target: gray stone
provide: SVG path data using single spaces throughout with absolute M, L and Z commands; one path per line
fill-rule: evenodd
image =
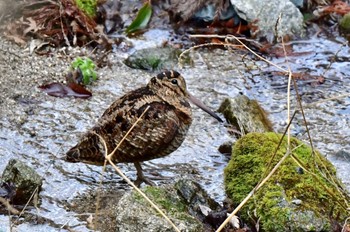
M 147 70 L 152 71 L 167 69 L 171 69 L 177 65 L 179 55 L 181 54 L 181 50 L 172 48 L 148 48 L 142 49 L 137 51 L 128 57 L 124 62 L 128 66 L 132 68 Z M 186 57 L 185 60 L 189 58 Z
M 272 125 L 268 118 L 268 116 L 264 109 L 262 108 L 256 100 L 252 100 L 247 97 L 243 95 L 239 95 L 234 98 L 230 99 L 225 99 L 221 104 L 218 110 L 218 112 L 222 113 L 228 122 L 231 124 L 239 131 L 243 134 L 246 134 L 250 132 L 266 132 L 273 131 Z
M 223 154 L 227 154 L 231 155 L 233 142 L 231 141 L 226 141 L 226 142 L 220 145 L 218 149 L 219 152 Z
M 295 35 L 299 36 L 303 34 L 304 31 L 303 26 L 303 16 L 297 7 L 293 3 L 288 0 L 231 0 L 231 2 L 239 16 L 250 23 L 254 23 L 258 28 L 255 32 L 252 31 L 253 35 L 260 37 L 262 36 L 267 38 L 271 43 L 276 36 L 278 37 L 288 35 Z M 278 19 L 281 14 L 281 20 L 278 23 Z
M 348 162 L 350 162 L 350 153 L 348 151 L 342 150 L 337 151 L 334 155 L 334 156 L 336 159 Z
M 304 0 L 290 0 L 294 5 L 300 8 L 303 7 L 304 3 Z
M 201 212 L 200 206 L 208 207 L 212 210 L 216 210 L 219 206 L 214 200 L 210 199 L 203 189 L 196 183 L 190 180 L 181 180 L 174 184 L 160 187 L 149 187 L 143 188 L 143 192 L 159 207 L 161 208 L 177 227 L 181 231 L 203 231 L 204 227 L 201 221 L 196 218 L 204 219 L 204 215 L 199 215 Z M 169 231 L 174 231 L 173 227 L 140 195 L 136 191 L 132 191 L 125 194 L 118 203 L 116 211 L 117 231 L 123 232 L 132 231 L 158 231 L 162 232 Z
M 6 183 L 10 183 L 15 185 L 15 193 L 12 202 L 16 204 L 24 204 L 28 202 L 32 195 L 36 190 L 38 194 L 42 185 L 42 177 L 37 174 L 35 170 L 19 160 L 11 159 L 3 172 L 1 180 Z

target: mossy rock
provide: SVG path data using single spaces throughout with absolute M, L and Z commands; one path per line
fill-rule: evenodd
M 286 158 L 277 171 L 255 194 L 241 210 L 241 216 L 244 221 L 253 223 L 259 219 L 260 231 L 332 231 L 335 220 L 342 224 L 349 215 L 346 209 L 349 198 L 341 183 L 337 178 L 335 169 L 332 164 L 316 151 L 312 152 L 311 148 L 295 138 L 291 138 L 291 148 L 294 159 L 290 156 Z M 275 133 L 270 132 L 266 133 L 249 133 L 234 144 L 231 160 L 225 170 L 225 189 L 228 196 L 238 205 L 266 174 L 274 167 L 287 151 L 287 139 L 284 138 L 274 158 L 273 156 L 282 136 Z M 269 166 L 272 156 L 274 161 Z
M 238 95 L 233 98 L 228 98 L 223 101 L 219 107 L 218 112 L 222 113 L 227 121 L 232 125 L 238 130 L 245 134 L 252 132 L 261 132 L 259 133 L 268 132 L 273 132 L 273 128 L 271 123 L 268 118 L 268 114 L 260 105 L 256 100 L 250 100 L 247 96 L 243 95 Z
M 174 231 L 173 227 L 154 209 L 150 205 L 140 194 L 135 191 L 128 192 L 119 201 L 116 211 L 117 217 L 116 216 L 117 230 L 115 231 L 157 231 L 161 232 Z M 175 185 L 170 185 L 159 187 L 146 186 L 143 190 L 144 193 L 164 212 L 181 231 L 196 232 L 205 231 L 203 223 L 189 212 L 194 212 L 190 208 L 193 201 L 189 202 L 184 197 L 181 191 L 182 186 L 187 186 L 192 182 L 179 180 Z M 199 194 L 203 195 L 202 190 L 198 190 Z M 193 196 L 191 194 L 192 198 L 196 198 L 199 195 Z M 203 199 L 201 203 L 205 205 L 205 201 Z
M 169 47 L 165 47 L 163 48 L 147 48 L 138 50 L 127 58 L 124 62 L 128 66 L 135 69 L 139 69 L 151 71 L 157 71 L 165 69 L 171 69 L 177 66 L 178 58 L 182 50 Z M 186 63 L 190 62 L 189 56 L 185 56 Z
M 39 194 L 43 183 L 43 179 L 34 169 L 23 162 L 15 159 L 11 159 L 8 163 L 2 175 L 0 181 L 0 185 L 2 181 L 3 182 L 9 185 L 14 185 L 14 189 L 12 203 L 17 204 L 26 204 L 31 198 L 33 193 Z

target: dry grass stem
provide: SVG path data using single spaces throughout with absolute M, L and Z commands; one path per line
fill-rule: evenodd
M 106 159 L 119 175 L 131 186 L 148 202 L 149 202 L 152 207 L 167 220 L 174 229 L 175 231 L 180 232 L 180 231 L 176 226 L 165 214 L 156 204 L 152 202 L 152 200 L 147 197 L 130 179 L 126 176 L 124 174 L 114 163 L 112 160 L 113 155 L 120 145 L 123 142 L 133 129 L 139 122 L 142 118 L 149 108 L 149 106 L 148 106 L 128 131 L 122 139 L 118 144 L 116 148 L 109 154 L 108 153 L 107 146 L 105 140 L 98 134 L 96 134 L 99 138 L 103 145 L 105 149 L 105 155 Z
M 239 45 L 227 43 L 221 42 L 223 43 L 220 43 L 212 42 L 214 43 L 208 43 L 197 45 L 196 45 L 185 50 L 179 55 L 178 60 L 179 67 L 182 68 L 183 66 L 182 64 L 183 56 L 187 53 L 198 48 L 213 46 L 217 46 L 234 47 L 243 47 Z
M 21 217 L 24 213 L 24 212 L 32 199 L 33 199 L 36 194 L 38 194 L 38 187 L 36 187 L 36 188 L 33 192 L 31 196 L 27 202 L 26 203 L 24 207 L 20 213 L 16 221 L 17 223 Z M 36 209 L 38 210 L 37 206 Z
M 331 180 L 325 177 L 329 183 L 331 183 L 336 187 L 338 191 L 342 196 L 345 201 L 345 204 L 347 205 L 343 205 L 343 202 L 339 202 L 333 192 L 326 186 L 320 180 L 317 174 L 316 174 L 310 170 L 307 169 L 305 164 L 300 160 L 293 154 L 291 154 L 291 157 L 295 163 L 299 166 L 307 173 L 308 173 L 314 177 L 316 181 L 320 184 L 327 193 L 335 199 L 342 208 L 346 210 L 347 209 L 349 208 L 349 203 L 346 199 L 346 197 L 343 191 L 339 189 L 339 188 L 336 184 L 333 179 Z M 329 175 L 330 177 L 330 174 Z
M 306 108 L 312 107 L 319 104 L 334 100 L 336 100 L 344 98 L 350 97 L 350 93 L 348 93 L 346 94 L 340 95 L 331 97 L 324 99 L 314 102 L 306 104 L 304 107 L 304 108 L 308 107 Z
M 345 221 L 342 228 L 341 232 L 345 232 L 349 231 L 349 225 L 348 220 L 349 222 L 350 218 L 349 216 Z
M 2 197 L 0 197 L 0 203 L 2 204 L 6 207 L 10 214 L 18 215 L 21 213 L 16 209 L 8 202 L 10 201 Z
M 266 176 L 266 175 L 270 169 L 272 165 L 274 159 L 282 143 L 285 136 L 288 132 L 294 118 L 298 112 L 299 111 L 294 111 L 294 112 L 289 122 L 288 123 L 287 127 L 286 127 L 284 132 L 274 152 L 274 153 L 270 159 L 265 172 L 264 173 L 258 183 L 262 183 L 260 182 L 262 181 L 264 176 Z M 286 149 L 289 149 L 290 144 L 288 144 L 288 148 Z
M 291 93 L 291 88 L 292 74 L 290 66 L 288 60 L 288 58 L 285 46 L 283 36 L 282 38 L 282 45 L 285 57 L 287 68 L 288 66 L 288 80 L 287 97 L 287 122 L 289 125 L 291 118 L 290 120 L 291 106 L 291 101 L 290 97 Z M 290 132 L 290 127 L 288 127 L 287 136 L 288 146 L 288 150 L 290 146 L 290 139 L 291 141 Z M 281 15 L 279 15 L 278 22 L 279 22 Z M 277 23 L 276 26 L 277 27 Z M 277 32 L 277 28 L 276 29 Z M 301 106 L 301 103 L 300 104 Z
M 217 38 L 223 38 L 227 39 L 227 42 L 229 39 L 233 39 L 240 43 L 240 44 L 250 52 L 260 59 L 273 66 L 277 68 L 283 72 L 288 73 L 288 70 L 285 69 L 270 61 L 259 55 L 251 49 L 245 44 L 242 42 L 240 38 L 233 35 L 229 35 L 222 37 L 224 36 L 216 35 L 190 35 L 190 37 L 197 38 L 195 37 Z M 220 45 L 229 45 L 231 44 L 226 44 L 224 43 Z M 183 53 L 188 50 L 191 50 L 189 49 L 188 49 L 183 52 Z M 180 58 L 182 54 L 181 54 L 179 58 Z M 232 47 L 232 44 L 231 45 Z

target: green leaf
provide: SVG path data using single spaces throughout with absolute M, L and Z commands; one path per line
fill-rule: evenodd
M 141 29 L 145 28 L 149 22 L 151 18 L 152 12 L 152 7 L 150 3 L 148 2 L 147 1 L 139 11 L 136 17 L 129 27 L 126 29 L 126 33 L 129 34 Z

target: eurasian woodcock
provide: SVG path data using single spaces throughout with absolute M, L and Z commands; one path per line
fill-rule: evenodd
M 162 157 L 166 156 L 174 151 L 181 145 L 192 122 L 192 113 L 189 100 L 196 105 L 221 122 L 223 121 L 212 111 L 197 99 L 188 93 L 184 79 L 177 71 L 165 71 L 152 78 L 146 86 L 127 93 L 123 96 L 115 101 L 104 113 L 95 126 L 84 135 L 79 143 L 68 151 L 66 155 L 66 160 L 72 162 L 83 162 L 98 165 L 103 165 L 105 160 L 105 148 L 98 135 L 102 137 L 106 144 L 108 154 L 112 152 L 128 131 L 145 110 L 149 107 L 139 122 L 135 126 L 120 145 L 115 152 L 112 159 L 114 163 L 127 162 L 133 162 L 137 171 L 137 183 L 145 182 L 151 184 L 143 175 L 140 162 Z

